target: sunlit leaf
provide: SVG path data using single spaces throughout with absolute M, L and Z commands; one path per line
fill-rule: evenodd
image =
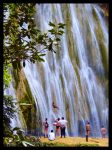
M 38 61 L 41 62 L 41 61 L 44 62 L 46 60 L 42 59 L 44 58 L 38 57 Z
M 23 103 L 19 103 L 20 106 L 31 106 L 32 104 Z
M 22 141 L 22 143 L 26 148 L 28 145 L 34 147 L 34 145 L 26 141 Z
M 38 56 L 45 56 L 47 54 L 41 54 Z

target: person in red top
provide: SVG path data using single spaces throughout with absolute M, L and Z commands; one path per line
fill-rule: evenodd
M 56 131 L 56 136 L 60 136 L 60 123 L 59 122 L 60 118 L 59 118 L 55 121 Z
M 56 136 L 60 136 L 60 123 L 59 122 L 60 118 L 57 119 L 56 130 Z
M 90 124 L 89 121 L 86 125 L 86 135 L 88 135 L 89 137 L 90 133 Z
M 44 124 L 43 122 L 44 130 L 44 137 L 48 137 L 48 129 L 49 125 L 47 121 L 47 119 L 46 117 Z
M 105 129 L 103 125 L 101 129 L 102 138 L 105 138 L 106 132 L 106 127 Z

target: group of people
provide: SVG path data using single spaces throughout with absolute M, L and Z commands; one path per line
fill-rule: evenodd
M 62 119 L 59 118 L 55 120 L 53 124 L 56 128 L 55 132 L 55 134 L 53 130 L 52 130 L 48 133 L 49 124 L 47 118 L 46 118 L 44 123 L 43 121 L 44 131 L 44 137 L 46 137 L 50 140 L 54 140 L 55 138 L 55 136 L 61 136 L 61 139 L 63 135 L 65 138 L 65 132 L 67 125 L 67 120 L 64 119 L 64 117 L 60 118 Z M 90 124 L 91 123 L 87 122 L 86 127 L 86 137 L 88 138 L 90 136 L 91 128 Z M 106 127 L 105 129 L 103 125 L 101 128 L 102 139 L 103 138 L 105 138 L 106 134 Z
M 86 136 L 88 137 L 90 134 L 91 129 L 90 124 L 91 123 L 87 122 L 86 127 Z M 106 129 L 103 125 L 101 128 L 102 139 L 103 138 L 105 138 L 106 134 Z
M 50 133 L 48 133 L 49 124 L 48 123 L 47 119 L 46 117 L 44 124 L 43 122 L 44 130 L 44 137 L 48 137 L 50 141 L 51 140 L 54 140 L 55 139 L 55 135 L 57 136 L 61 136 L 61 139 L 63 135 L 65 138 L 65 131 L 67 124 L 67 120 L 64 119 L 64 117 L 60 118 L 62 119 L 58 118 L 58 119 L 54 121 L 53 125 L 56 126 L 56 130 L 55 134 L 54 132 L 52 129 Z
M 58 119 L 54 121 L 53 125 L 56 126 L 55 134 L 54 132 L 52 129 L 51 131 L 48 135 L 48 129 L 49 125 L 47 119 L 46 117 L 44 124 L 43 122 L 44 130 L 44 137 L 48 137 L 50 141 L 51 140 L 54 140 L 55 139 L 55 135 L 57 136 L 61 136 L 61 139 L 63 135 L 65 138 L 65 130 L 67 126 L 67 120 L 64 119 L 64 117 L 60 118 L 62 119 L 58 118 Z M 91 128 L 91 127 L 89 122 L 87 122 L 85 129 L 86 127 L 86 133 L 87 141 L 89 136 L 90 136 Z M 107 132 L 105 127 L 103 126 L 102 125 L 101 130 L 102 138 L 105 138 L 106 134 L 106 132 Z M 53 101 L 52 106 L 53 108 L 59 110 L 59 108 Z

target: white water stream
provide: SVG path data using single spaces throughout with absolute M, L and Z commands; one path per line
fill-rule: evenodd
M 50 129 L 54 128 L 52 124 L 54 119 L 64 116 L 64 118 L 68 120 L 68 126 L 66 132 L 67 135 L 74 136 L 85 135 L 85 125 L 86 121 L 90 121 L 92 129 L 91 136 L 101 136 L 100 129 L 102 124 L 108 129 L 108 98 L 105 93 L 105 86 L 98 79 L 97 75 L 104 76 L 105 70 L 102 60 L 101 50 L 99 44 L 98 38 L 95 30 L 99 24 L 95 20 L 93 9 L 96 13 L 96 15 L 100 23 L 100 29 L 102 32 L 102 36 L 103 42 L 106 48 L 106 53 L 108 58 L 108 29 L 105 22 L 104 18 L 100 12 L 100 7 L 94 4 L 41 4 L 36 6 L 37 11 L 36 20 L 38 22 L 37 26 L 40 27 L 41 31 L 44 32 L 51 28 L 48 26 L 49 21 L 57 23 L 61 22 L 66 24 L 65 29 L 65 33 L 61 40 L 61 48 L 56 50 L 57 51 L 56 55 L 49 52 L 47 54 L 44 58 L 45 62 L 34 64 L 27 62 L 25 68 L 23 68 L 25 75 L 27 79 L 33 96 L 35 100 L 35 104 L 40 111 L 41 119 L 43 121 L 47 118 L 50 125 Z M 52 107 L 53 100 L 58 107 L 59 107 L 59 111 L 54 110 Z M 68 35 L 68 31 L 72 39 L 72 47 L 70 43 Z M 67 15 L 69 16 L 70 22 L 69 26 L 67 26 Z M 75 59 L 77 56 L 78 63 L 74 63 Z M 70 53 L 75 54 L 71 57 Z M 88 49 L 88 43 L 91 46 Z

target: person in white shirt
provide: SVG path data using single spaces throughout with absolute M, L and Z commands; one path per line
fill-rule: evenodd
M 55 135 L 52 129 L 48 136 L 48 139 L 53 141 L 54 139 L 55 141 Z
M 60 123 L 60 128 L 61 126 L 60 130 L 61 128 L 61 139 L 63 134 L 64 138 L 65 136 L 65 131 L 67 124 L 67 120 L 63 119 L 65 118 L 63 116 L 62 119 L 57 122 Z

